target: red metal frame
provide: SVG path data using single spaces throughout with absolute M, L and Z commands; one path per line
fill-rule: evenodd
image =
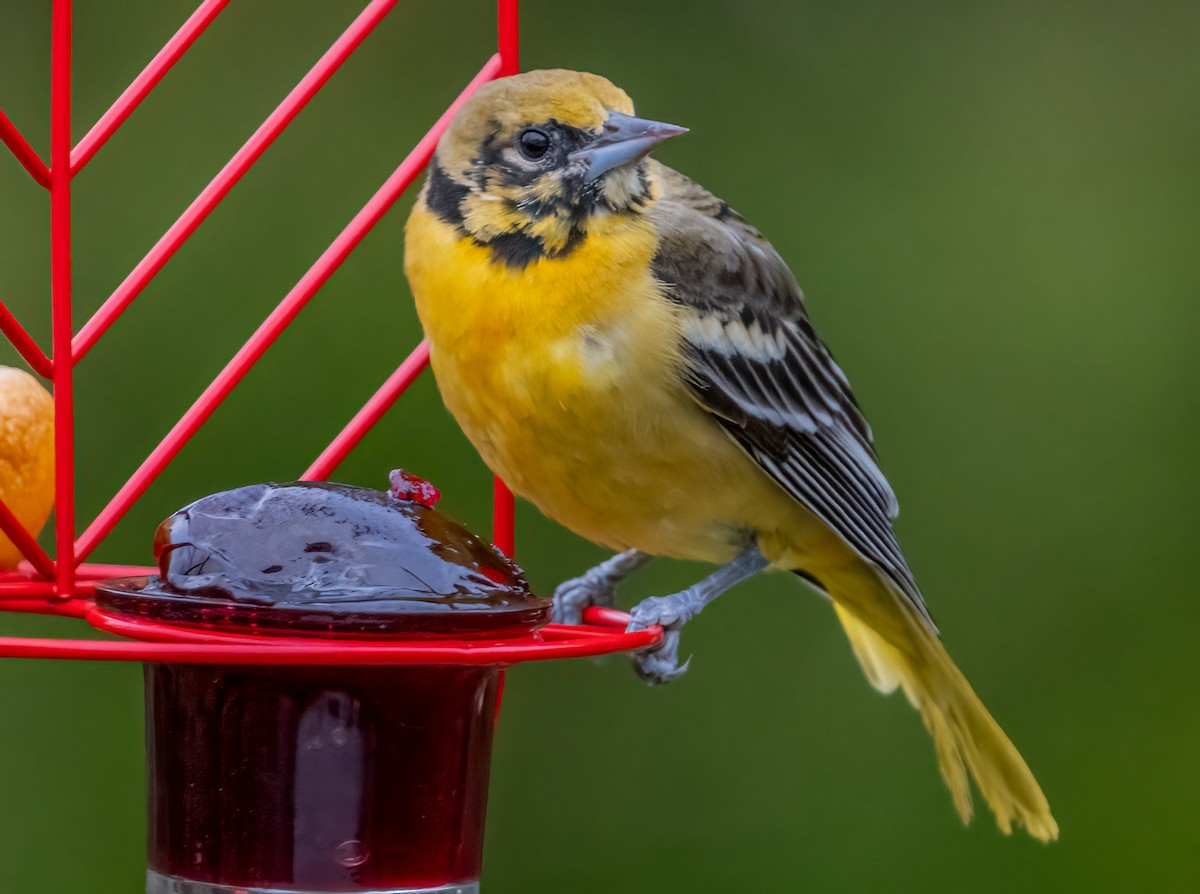
M 0 138 L 35 181 L 51 193 L 51 247 L 52 352 L 48 357 L 1 301 L 0 328 L 37 374 L 53 383 L 55 417 L 55 555 L 50 557 L 0 500 L 0 527 L 26 558 L 16 572 L 0 573 L 0 610 L 36 612 L 86 619 L 102 630 L 152 642 L 79 641 L 0 637 L 0 656 L 139 660 L 238 661 L 272 663 L 496 663 L 591 654 L 653 645 L 660 632 L 621 633 L 627 619 L 619 613 L 593 609 L 584 628 L 549 627 L 528 639 L 485 642 L 452 641 L 378 644 L 254 638 L 184 630 L 103 616 L 91 602 L 91 581 L 115 575 L 145 573 L 145 568 L 82 564 L 422 171 L 456 110 L 482 83 L 519 71 L 518 0 L 498 0 L 498 50 L 377 191 L 332 242 L 77 539 L 75 535 L 74 418 L 73 382 L 76 366 L 331 77 L 392 10 L 399 0 L 371 0 L 77 333 L 72 318 L 72 182 L 228 4 L 229 0 L 205 0 L 73 149 L 70 128 L 71 98 L 72 0 L 53 0 L 52 16 L 50 165 L 46 164 L 0 110 Z M 428 345 L 422 341 L 302 475 L 305 479 L 326 479 L 428 365 Z M 497 479 L 494 485 L 493 540 L 511 556 L 514 544 L 514 510 L 512 493 Z

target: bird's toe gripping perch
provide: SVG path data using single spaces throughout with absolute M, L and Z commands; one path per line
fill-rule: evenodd
M 650 629 L 658 625 L 663 631 L 662 641 L 648 649 L 633 654 L 634 669 L 643 680 L 652 685 L 667 683 L 685 673 L 690 663 L 690 658 L 680 664 L 678 657 L 680 630 L 683 625 L 702 611 L 704 607 L 730 588 L 763 570 L 769 564 L 756 546 L 751 546 L 711 575 L 685 590 L 670 595 L 645 599 L 631 611 L 627 632 Z
M 614 605 L 615 586 L 627 576 L 650 560 L 651 556 L 638 550 L 628 550 L 614 556 L 578 577 L 565 581 L 556 588 L 553 598 L 553 619 L 555 623 L 577 625 L 583 623 L 583 612 L 590 607 L 610 608 Z

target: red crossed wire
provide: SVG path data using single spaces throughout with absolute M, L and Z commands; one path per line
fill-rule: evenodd
M 270 314 L 77 539 L 75 532 L 74 408 L 73 389 L 75 367 L 331 77 L 392 10 L 399 0 L 372 0 L 287 95 L 79 331 L 73 329 L 71 268 L 72 250 L 71 220 L 72 178 L 87 165 L 228 4 L 229 0 L 205 0 L 73 149 L 70 130 L 71 96 L 72 0 L 52 0 L 50 165 L 46 165 L 7 116 L 0 110 L 0 138 L 36 183 L 49 190 L 51 207 L 51 250 L 52 350 L 48 356 L 0 300 L 0 329 L 37 374 L 53 383 L 55 419 L 55 557 L 49 556 L 0 499 L 0 528 L 27 559 L 18 571 L 0 574 L 0 609 L 45 612 L 82 617 L 87 610 L 70 597 L 89 595 L 92 580 L 140 570 L 122 566 L 80 564 L 94 550 L 424 169 L 457 108 L 483 83 L 518 71 L 518 0 L 498 0 L 498 50 Z M 307 469 L 303 479 L 326 479 L 428 365 L 428 345 L 422 341 Z M 494 540 L 507 554 L 513 552 L 513 496 L 497 478 L 494 487 Z

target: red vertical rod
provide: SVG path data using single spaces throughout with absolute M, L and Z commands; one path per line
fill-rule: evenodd
M 519 72 L 519 0 L 498 0 L 498 51 L 500 58 L 500 76 L 514 75 Z M 515 536 L 515 507 L 513 494 L 498 476 L 494 481 L 493 522 L 493 543 L 507 555 L 513 555 Z
M 518 0 L 498 0 L 498 49 L 501 59 L 501 67 L 500 76 L 509 76 L 519 72 L 519 17 Z
M 55 567 L 58 595 L 68 597 L 74 592 L 74 542 L 75 532 L 73 370 L 71 343 L 73 331 L 72 312 L 71 195 L 70 151 L 72 12 L 71 0 L 54 0 L 52 13 L 51 82 L 51 159 L 50 182 L 51 212 L 51 267 L 53 374 L 55 417 L 55 508 L 57 553 Z
M 511 557 L 514 553 L 515 543 L 515 501 L 512 493 L 500 478 L 496 477 L 494 481 L 493 534 L 493 542 L 504 554 Z

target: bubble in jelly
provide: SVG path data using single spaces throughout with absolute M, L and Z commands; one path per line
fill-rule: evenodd
M 337 862 L 346 867 L 356 867 L 365 863 L 369 855 L 369 851 L 362 841 L 355 839 L 348 839 L 339 844 L 334 851 L 334 855 Z

